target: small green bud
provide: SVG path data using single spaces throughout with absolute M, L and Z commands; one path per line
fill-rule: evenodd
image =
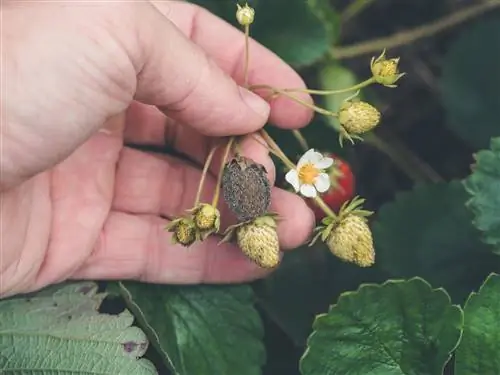
M 399 68 L 398 66 L 400 58 L 395 58 L 387 59 L 385 56 L 385 49 L 378 58 L 372 57 L 370 65 L 371 71 L 374 78 L 376 82 L 385 86 L 390 87 L 396 87 L 395 83 L 403 76 L 407 73 L 399 73 Z
M 247 4 L 246 3 L 243 7 L 238 4 L 237 3 L 237 7 L 236 18 L 239 24 L 243 26 L 247 26 L 252 24 L 254 20 L 255 14 L 255 10 L 252 8 Z

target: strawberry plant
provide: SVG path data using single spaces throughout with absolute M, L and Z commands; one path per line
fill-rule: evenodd
M 282 253 L 277 227 L 286 218 L 272 211 L 272 188 L 266 168 L 242 153 L 238 136 L 217 140 L 206 156 L 195 201 L 184 214 L 171 220 L 165 230 L 181 252 L 196 251 L 192 245 L 218 235 L 219 242 L 233 241 L 257 267 L 274 271 L 260 281 L 242 285 L 159 285 L 128 281 L 66 283 L 0 301 L 0 369 L 3 374 L 43 374 L 304 375 L 471 375 L 500 374 L 500 125 L 497 114 L 500 103 L 500 25 L 500 0 L 481 1 L 450 14 L 442 14 L 437 1 L 428 6 L 445 17 L 390 36 L 345 46 L 345 33 L 353 19 L 378 25 L 370 14 L 378 14 L 387 27 L 387 9 L 376 1 L 333 2 L 322 0 L 263 1 L 195 0 L 199 4 L 242 29 L 242 46 L 246 52 L 242 67 L 243 85 L 271 100 L 290 100 L 316 112 L 311 124 L 300 132 L 274 129 L 271 123 L 252 137 L 271 153 L 276 162 L 278 186 L 303 197 L 316 216 L 316 226 L 307 245 Z M 431 36 L 479 15 L 482 20 L 465 25 L 445 43 L 439 65 L 437 99 L 413 91 L 408 106 L 399 98 L 405 88 L 430 79 L 428 71 L 414 62 L 405 49 L 418 39 Z M 309 88 L 273 87 L 264 82 L 250 86 L 247 78 L 253 57 L 248 38 L 256 39 L 298 70 L 308 83 Z M 425 112 L 429 103 L 437 102 L 442 113 L 428 128 L 406 125 L 418 113 Z M 202 201 L 207 171 L 217 161 L 217 181 L 210 201 Z M 390 0 L 392 11 L 408 15 L 429 10 Z M 232 225 L 225 225 L 221 205 L 225 205 L 234 218 Z M 302 93 L 313 95 L 314 102 L 303 101 Z

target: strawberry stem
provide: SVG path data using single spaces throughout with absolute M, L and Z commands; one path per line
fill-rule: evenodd
M 300 145 L 304 152 L 309 150 L 309 146 L 307 141 L 300 131 L 296 129 L 292 131 L 292 132 L 294 136 Z
M 194 207 L 198 206 L 198 205 L 200 201 L 202 191 L 208 170 L 211 163 L 216 150 L 217 150 L 218 146 L 219 145 L 216 145 L 212 146 L 205 162 L 204 166 L 200 180 L 196 196 L 194 204 Z
M 225 152 L 222 159 L 218 176 L 215 190 L 212 202 L 212 207 L 217 207 L 219 200 L 221 186 L 222 178 L 224 171 L 225 166 L 230 152 L 232 148 L 235 138 L 233 135 L 229 140 L 226 146 Z
M 267 89 L 272 91 L 275 93 L 281 93 L 281 94 L 297 92 L 300 93 L 307 93 L 313 95 L 326 95 L 324 96 L 341 94 L 352 91 L 356 91 L 368 86 L 376 82 L 374 78 L 375 77 L 371 77 L 360 83 L 353 86 L 341 89 L 335 90 L 323 90 L 303 88 L 289 88 L 281 89 L 270 86 L 265 84 L 255 85 L 250 86 L 249 89 L 254 90 L 263 89 Z

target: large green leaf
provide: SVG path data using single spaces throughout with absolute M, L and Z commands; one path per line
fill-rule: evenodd
M 316 315 L 327 310 L 332 301 L 335 301 L 342 292 L 359 288 L 360 284 L 367 282 L 381 282 L 388 278 L 374 267 L 368 268 L 361 268 L 354 265 L 342 262 L 330 254 L 326 246 L 319 242 L 312 247 L 303 247 L 287 252 L 279 268 L 268 277 L 258 282 L 254 288 L 258 297 L 259 304 L 271 318 L 293 341 L 298 346 L 305 346 L 307 338 L 310 334 L 312 324 Z
M 261 320 L 253 305 L 255 296 L 249 286 L 165 286 L 126 282 L 119 285 L 123 297 L 139 319 L 139 323 L 151 337 L 153 344 L 163 356 L 166 364 L 178 375 L 257 375 L 261 373 L 261 367 L 265 362 L 265 350 L 262 342 L 263 332 Z
M 500 328 L 499 324 L 500 320 L 500 275 L 492 274 L 488 278 L 477 294 L 473 293 L 470 297 L 465 306 L 464 311 L 465 318 L 463 335 L 461 343 L 456 352 L 455 365 L 455 375 L 475 375 L 500 374 Z
M 454 131 L 473 147 L 478 148 L 484 148 L 488 146 L 489 141 L 492 136 L 500 136 L 500 121 L 498 117 L 498 113 L 500 106 L 500 47 L 500 17 L 478 22 L 473 26 L 466 29 L 450 49 L 444 61 L 442 82 L 443 100 L 448 118 L 447 122 L 450 127 Z
M 495 269 L 495 257 L 480 239 L 480 233 L 472 224 L 472 214 L 464 205 L 469 196 L 460 182 L 455 181 L 450 183 L 443 183 L 419 186 L 412 191 L 400 193 L 393 202 L 386 204 L 378 211 L 376 219 L 372 227 L 377 255 L 377 263 L 394 277 L 405 278 L 419 276 L 427 280 L 434 286 L 443 286 L 450 294 L 455 302 L 463 302 L 472 289 L 479 287 L 486 276 Z
M 97 294 L 97 286 L 93 283 L 78 283 L 68 285 L 28 297 L 21 297 L 0 301 L 0 372 L 5 375 L 24 374 L 57 375 L 61 374 L 78 374 L 113 375 L 126 374 L 149 375 L 158 373 L 152 363 L 144 359 L 137 359 L 145 353 L 148 346 L 148 341 L 143 331 L 132 325 L 134 318 L 128 310 L 118 315 L 101 314 L 97 310 L 107 294 Z
M 312 64 L 324 56 L 332 42 L 334 34 L 331 29 L 338 26 L 333 19 L 327 28 L 323 19 L 318 18 L 317 10 L 313 12 L 305 0 L 276 0 L 270 1 L 256 0 L 250 2 L 255 10 L 255 20 L 251 27 L 251 36 L 272 50 L 289 63 L 296 66 L 303 66 Z M 220 0 L 193 0 L 192 2 L 201 5 L 235 25 L 236 1 Z
M 443 289 L 432 289 L 430 285 L 422 279 L 415 278 L 407 281 L 399 280 L 391 280 L 381 285 L 363 285 L 355 292 L 346 292 L 339 299 L 336 305 L 332 306 L 327 314 L 318 316 L 313 326 L 314 330 L 308 341 L 308 347 L 301 361 L 301 374 L 309 375 L 441 375 L 444 367 L 460 339 L 463 320 L 462 312 L 460 308 L 451 304 L 449 296 Z
M 500 137 L 491 139 L 491 149 L 479 151 L 475 156 L 476 162 L 473 173 L 464 182 L 466 190 L 472 195 L 467 204 L 474 214 L 474 224 L 478 229 L 484 233 L 484 239 L 486 243 L 493 245 L 493 250 L 500 255 Z

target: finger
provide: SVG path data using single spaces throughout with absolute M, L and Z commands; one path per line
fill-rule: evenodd
M 244 62 L 245 58 L 244 35 L 241 31 L 199 6 L 181 1 L 155 1 L 155 6 L 179 27 L 187 36 L 204 50 L 226 73 L 230 75 L 240 84 L 244 84 Z M 306 88 L 305 84 L 299 75 L 294 70 L 275 54 L 251 38 L 249 47 L 250 55 L 248 77 L 250 85 L 265 84 L 280 88 Z M 270 120 L 273 124 L 286 128 L 295 128 L 304 126 L 311 120 L 312 112 L 303 106 L 289 99 L 281 97 L 272 101 Z M 297 94 L 298 97 L 306 102 L 312 102 L 311 96 L 304 94 Z M 261 92 L 266 98 L 269 94 L 269 90 Z
M 93 252 L 81 268 L 73 274 L 73 278 L 84 279 L 137 279 L 141 281 L 159 283 L 189 284 L 206 283 L 228 283 L 250 281 L 264 276 L 268 271 L 261 269 L 245 257 L 235 245 L 229 244 L 217 244 L 219 239 L 212 237 L 201 243 L 197 243 L 187 249 L 180 246 L 171 244 L 171 233 L 166 232 L 164 228 L 169 221 L 152 215 L 134 215 L 117 212 L 112 212 L 106 222 L 102 233 Z
M 267 120 L 270 109 L 269 104 L 257 95 L 237 85 L 202 49 L 192 42 L 171 22 L 153 7 L 141 6 L 141 18 L 137 17 L 136 31 L 142 44 L 135 49 L 136 56 L 135 63 L 141 66 L 137 84 L 136 99 L 140 101 L 158 106 L 173 119 L 189 125 L 206 135 L 229 135 L 249 133 L 263 126 Z

